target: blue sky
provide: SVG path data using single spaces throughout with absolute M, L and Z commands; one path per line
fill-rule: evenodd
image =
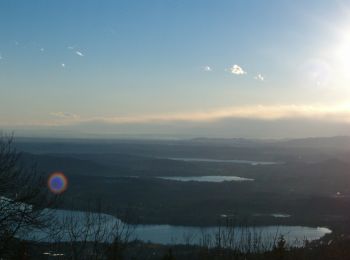
M 87 134 L 134 134 L 187 135 L 230 136 L 235 127 L 223 121 L 255 120 L 258 128 L 260 123 L 273 125 L 282 120 L 295 120 L 318 121 L 336 125 L 328 133 L 314 133 L 334 135 L 344 133 L 336 129 L 346 129 L 350 116 L 350 98 L 348 70 L 350 63 L 350 32 L 349 5 L 344 1 L 271 1 L 252 0 L 248 1 L 184 1 L 129 1 L 30 1 L 2 0 L 0 7 L 0 128 L 26 133 L 43 133 L 55 135 L 61 130 L 76 136 Z

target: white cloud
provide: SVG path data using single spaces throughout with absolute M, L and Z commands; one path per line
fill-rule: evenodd
M 260 81 L 264 81 L 264 76 L 262 74 L 258 74 L 253 78 Z
M 61 66 L 63 68 L 65 68 L 66 64 L 65 66 L 65 63 L 62 63 Z
M 203 69 L 203 71 L 207 72 L 211 72 L 212 70 L 213 69 L 209 66 L 204 66 Z
M 81 51 L 77 50 L 78 49 L 74 46 L 68 46 L 67 48 L 68 50 L 72 50 L 72 51 L 76 50 L 75 53 L 77 55 L 83 57 L 84 55 Z
M 79 116 L 75 114 L 67 112 L 55 112 L 51 113 L 52 116 L 63 119 L 79 119 Z
M 233 65 L 230 69 L 229 67 L 229 71 L 233 74 L 240 75 L 246 74 L 247 72 L 243 70 L 243 68 L 238 65 L 234 64 L 236 65 Z

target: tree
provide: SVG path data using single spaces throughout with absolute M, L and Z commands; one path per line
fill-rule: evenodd
M 49 211 L 43 213 L 42 209 L 49 206 L 52 202 L 52 196 L 48 196 L 47 190 L 45 186 L 45 182 L 42 177 L 37 172 L 34 167 L 25 167 L 20 160 L 20 154 L 15 148 L 13 135 L 7 135 L 1 134 L 0 137 L 0 257 L 8 255 L 14 251 L 14 247 L 22 236 L 31 229 L 45 226 Z
M 277 243 L 274 247 L 272 251 L 273 254 L 276 260 L 277 259 L 281 260 L 285 258 L 287 248 L 286 245 L 286 241 L 283 235 L 281 235 L 278 239 Z

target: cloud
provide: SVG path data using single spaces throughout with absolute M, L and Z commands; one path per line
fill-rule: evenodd
M 325 119 L 329 121 L 337 121 L 350 123 L 350 104 L 334 105 L 295 105 L 263 105 L 243 106 L 220 108 L 204 111 L 181 113 L 156 114 L 152 115 L 119 116 L 111 117 L 98 117 L 82 118 L 75 114 L 59 112 L 52 114 L 57 117 L 74 120 L 78 123 L 81 122 L 102 122 L 114 124 L 124 124 L 135 123 L 183 121 L 192 122 L 206 122 L 215 121 L 227 118 L 256 119 L 263 120 L 272 120 L 288 118 L 300 118 L 321 119 Z
M 67 49 L 72 50 L 74 49 L 74 46 L 68 46 Z
M 62 63 L 61 66 L 63 68 L 65 68 L 66 64 L 65 66 L 65 63 Z
M 74 52 L 79 56 L 83 57 L 85 55 L 79 51 Z
M 329 104 L 297 105 L 293 104 L 287 105 L 258 105 L 217 108 L 212 110 L 196 111 L 181 113 L 144 114 L 125 116 L 108 116 L 82 117 L 73 113 L 63 112 L 55 112 L 50 115 L 55 117 L 47 120 L 33 122 L 32 120 L 18 122 L 14 125 L 28 125 L 57 126 L 87 124 L 85 123 L 97 124 L 101 123 L 114 125 L 143 124 L 148 124 L 150 125 L 162 123 L 175 123 L 179 122 L 198 123 L 207 123 L 230 119 L 240 119 L 257 120 L 269 122 L 282 119 L 302 119 L 314 121 L 334 122 L 341 123 L 350 124 L 350 103 L 342 104 Z
M 78 119 L 81 118 L 77 115 L 72 113 L 64 112 L 52 112 L 51 115 L 57 118 L 64 119 Z
M 43 52 L 46 50 L 44 48 L 40 48 L 40 51 Z
M 260 81 L 264 81 L 264 76 L 260 74 L 258 74 L 253 78 Z
M 209 66 L 204 66 L 203 69 L 203 71 L 207 72 L 211 72 L 212 70 L 213 69 Z
M 95 118 L 94 120 L 112 123 L 135 123 L 163 121 L 214 121 L 226 118 L 242 118 L 251 119 L 272 120 L 284 118 L 307 118 L 346 121 L 350 122 L 350 104 L 345 105 L 336 105 L 332 106 L 322 105 L 273 105 L 267 106 L 261 105 L 220 108 L 209 111 L 172 114 L 167 114 L 121 117 Z
M 238 65 L 234 64 L 236 65 L 233 65 L 230 69 L 229 67 L 229 71 L 233 74 L 240 75 L 246 74 L 247 72 L 243 70 L 243 68 Z

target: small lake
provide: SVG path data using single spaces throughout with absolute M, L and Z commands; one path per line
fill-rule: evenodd
M 319 239 L 325 235 L 331 233 L 330 229 L 323 227 L 285 226 L 240 227 L 239 226 L 230 228 L 220 227 L 204 227 L 184 226 L 162 225 L 139 225 L 131 228 L 131 240 L 138 239 L 146 242 L 150 242 L 162 244 L 186 244 L 214 246 L 215 237 L 221 236 L 225 237 L 230 236 L 234 242 L 243 243 L 250 241 L 254 238 L 259 238 L 265 246 L 272 246 L 277 236 L 283 235 L 289 245 L 298 246 L 302 246 L 305 239 L 310 241 Z M 96 232 L 101 232 L 101 225 L 99 226 L 95 223 L 101 223 L 106 233 L 111 232 L 118 226 L 120 233 L 126 226 L 122 221 L 110 215 L 66 210 L 53 210 L 52 213 L 55 217 L 55 223 L 53 227 L 57 231 L 47 230 L 34 230 L 21 235 L 23 239 L 46 242 L 52 242 L 56 241 L 65 242 L 70 241 L 70 234 L 74 233 L 79 234 L 79 232 L 72 232 L 72 230 L 83 231 L 85 223 L 89 223 L 91 228 L 88 234 L 75 235 L 77 241 L 85 239 L 92 241 L 95 236 Z M 113 233 L 106 237 L 104 242 L 111 242 L 113 239 Z M 58 235 L 57 237 L 51 237 L 47 235 L 54 233 Z
M 218 163 L 222 163 L 241 164 L 248 164 L 253 166 L 260 165 L 273 165 L 282 164 L 282 162 L 261 161 L 243 160 L 229 160 L 217 159 L 197 158 L 177 158 L 172 157 L 167 159 L 180 161 L 191 162 L 201 162 Z
M 290 214 L 278 213 L 266 214 L 262 214 L 258 213 L 253 215 L 255 217 L 264 217 L 268 216 L 276 218 L 290 218 L 291 216 Z
M 298 226 L 263 226 L 261 227 L 235 227 L 233 230 L 222 228 L 220 232 L 222 236 L 229 235 L 232 231 L 235 235 L 234 240 L 239 241 L 247 241 L 255 237 L 260 239 L 265 244 L 271 244 L 276 237 L 283 235 L 289 245 L 301 246 L 304 240 L 306 239 L 310 241 L 318 239 L 331 232 L 328 228 L 315 227 L 317 228 Z M 174 226 L 168 225 L 145 225 L 137 227 L 136 232 L 138 238 L 144 241 L 149 241 L 162 244 L 186 244 L 188 239 L 190 238 L 190 244 L 202 244 L 205 238 L 213 241 L 216 235 L 219 234 L 219 227 L 207 227 L 203 228 L 199 227 Z
M 161 179 L 175 181 L 188 182 L 192 181 L 201 182 L 213 182 L 217 183 L 227 181 L 234 181 L 238 182 L 247 181 L 254 181 L 254 179 L 247 178 L 235 176 L 189 176 L 183 177 L 179 176 L 179 177 L 174 176 L 172 177 L 158 177 L 156 178 Z

